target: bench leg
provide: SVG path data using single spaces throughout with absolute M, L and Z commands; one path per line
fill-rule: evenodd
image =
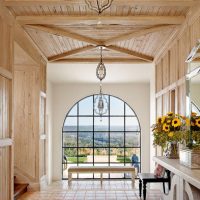
M 103 173 L 100 173 L 100 176 L 101 184 L 102 186 L 103 177 Z
M 131 176 L 132 180 L 132 186 L 134 189 L 135 185 L 135 173 L 130 174 L 133 176 Z
M 142 186 L 142 181 L 143 180 L 139 179 L 139 195 L 141 198 Z
M 71 186 L 72 177 L 72 173 L 68 173 L 68 185 Z
M 143 199 L 146 200 L 146 182 L 143 182 Z

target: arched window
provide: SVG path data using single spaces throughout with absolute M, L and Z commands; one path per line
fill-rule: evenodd
M 192 100 L 191 104 L 192 108 L 192 112 L 193 112 L 197 113 L 198 117 L 200 114 L 200 108 L 196 105 L 198 104 L 195 104 Z
M 94 111 L 94 100 L 97 95 L 93 95 L 86 97 L 75 104 L 68 113 L 64 121 L 62 132 L 63 165 L 63 179 L 68 179 L 67 167 L 72 166 L 127 166 L 134 165 L 140 172 L 141 164 L 140 166 L 141 154 L 141 130 L 138 118 L 135 113 L 127 103 L 116 97 L 109 95 L 105 95 L 109 104 L 109 109 L 107 114 L 103 115 L 102 120 L 100 118 Z M 73 178 L 100 178 L 100 174 L 79 174 L 79 176 L 73 174 Z M 127 178 L 130 176 L 126 174 L 114 174 L 104 174 L 104 178 Z

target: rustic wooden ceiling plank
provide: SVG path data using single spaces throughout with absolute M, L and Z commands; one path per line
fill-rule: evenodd
M 178 26 L 176 25 L 163 25 L 159 26 L 156 26 L 149 28 L 144 29 L 130 33 L 124 34 L 110 39 L 105 42 L 104 45 L 110 45 L 117 42 L 131 39 L 137 37 L 138 37 L 151 33 L 161 31 L 165 29 L 174 28 Z
M 132 51 L 128 49 L 122 48 L 117 46 L 109 45 L 111 46 L 106 46 L 106 48 L 116 51 L 130 55 L 131 55 L 139 59 L 145 60 L 146 61 L 151 62 L 153 61 L 153 57 L 146 55 L 133 51 Z
M 71 50 L 72 51 L 68 51 L 58 55 L 53 56 L 48 58 L 48 61 L 52 62 L 53 61 L 61 59 L 67 56 L 73 55 L 78 53 L 90 50 L 97 47 L 94 47 L 96 46 L 90 45 L 88 46 L 87 46 Z
M 76 5 L 86 5 L 85 1 L 83 0 L 73 0 L 75 1 L 69 0 L 33 0 L 4 0 L 4 5 L 7 6 L 27 6 L 46 5 L 67 5 L 71 4 Z M 174 6 L 187 7 L 192 6 L 196 3 L 195 2 L 194 0 L 126 0 L 126 5 L 133 6 L 161 6 L 165 7 Z M 124 1 L 120 0 L 115 0 L 114 2 L 113 0 L 113 5 L 122 6 L 124 5 Z
M 114 16 L 106 15 L 108 16 L 87 15 L 82 16 L 78 15 L 71 15 L 73 16 L 65 15 L 33 15 L 29 16 L 16 16 L 16 20 L 22 25 L 27 24 L 55 24 L 53 25 L 59 24 L 57 25 L 66 24 L 78 24 L 93 25 L 98 24 L 100 21 L 102 25 L 107 24 L 129 25 L 154 25 L 163 24 L 161 25 L 168 24 L 174 24 L 179 25 L 183 23 L 185 19 L 185 16 L 151 16 L 147 15 L 127 16 Z
M 68 32 L 70 31 L 63 30 L 59 28 L 55 28 L 39 25 L 25 25 L 26 28 L 28 28 L 41 31 L 49 33 L 55 35 L 63 36 L 67 37 L 80 41 L 95 45 L 99 45 L 100 43 L 97 41 L 85 36 L 80 35 L 76 33 Z

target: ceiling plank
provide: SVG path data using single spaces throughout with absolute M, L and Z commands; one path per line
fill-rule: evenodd
M 70 59 L 66 58 L 68 59 L 62 59 L 55 61 L 51 62 L 54 63 L 99 63 L 99 58 L 68 58 Z M 133 63 L 137 64 L 142 63 L 150 63 L 144 60 L 138 59 L 122 58 L 103 58 L 103 62 L 106 63 Z
M 69 0 L 26 0 L 4 0 L 4 5 L 7 6 L 35 6 L 42 5 L 46 6 L 51 5 L 86 5 L 85 1 L 83 0 L 73 0 L 75 1 Z M 185 7 L 192 6 L 196 3 L 195 2 L 194 0 L 126 0 L 126 5 L 129 6 L 160 6 L 164 7 L 174 6 Z M 113 0 L 113 5 L 124 6 L 124 1 L 120 0 L 115 0 L 114 2 Z
M 160 31 L 171 28 L 175 28 L 178 26 L 176 25 L 162 25 L 160 26 L 156 26 L 149 28 L 144 29 L 130 33 L 121 35 L 110 39 L 105 42 L 104 45 L 110 45 L 117 42 L 131 39 L 135 37 L 139 37 L 147 34 L 155 32 Z
M 67 56 L 73 55 L 78 53 L 90 50 L 96 48 L 96 46 L 90 45 L 88 46 L 87 46 L 71 50 L 72 51 L 68 51 L 61 54 L 50 57 L 48 59 L 49 62 L 55 61 L 63 58 Z
M 70 38 L 80 41 L 95 45 L 96 47 L 96 45 L 100 45 L 101 44 L 97 41 L 85 36 L 80 35 L 76 33 L 74 33 L 64 30 L 57 28 L 48 27 L 40 25 L 25 25 L 26 28 L 28 28 L 41 31 L 56 35 L 61 36 L 69 37 Z
M 145 60 L 146 61 L 151 62 L 153 61 L 153 57 L 146 55 L 133 51 L 132 51 L 128 49 L 122 48 L 117 46 L 109 45 L 111 46 L 106 46 L 107 49 L 113 50 L 118 52 L 123 53 L 134 56 L 135 57 L 139 59 Z
M 16 20 L 22 25 L 27 24 L 50 24 L 59 25 L 63 24 L 67 25 L 67 24 L 71 25 L 75 24 L 96 25 L 100 23 L 101 21 L 101 25 L 106 24 L 133 25 L 145 25 L 174 24 L 178 25 L 183 23 L 185 19 L 185 16 L 150 16 L 146 15 L 128 16 L 109 16 L 87 15 L 81 16 L 75 15 L 71 16 L 67 15 L 39 15 L 35 16 L 31 15 L 32 16 L 16 16 Z

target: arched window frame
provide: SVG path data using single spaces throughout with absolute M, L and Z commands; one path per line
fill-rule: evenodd
M 135 112 L 125 101 L 118 97 L 112 95 L 104 94 L 108 98 L 109 106 L 109 113 L 104 115 L 103 118 L 108 117 L 109 118 L 109 122 L 108 127 L 109 125 L 108 132 L 107 130 L 109 137 L 109 145 L 110 143 L 110 135 L 112 131 L 110 129 L 111 125 L 110 122 L 110 118 L 113 117 L 123 117 L 124 123 L 124 130 L 122 131 L 115 131 L 118 132 L 123 132 L 124 136 L 124 145 L 121 147 L 111 147 L 110 144 L 107 148 L 109 149 L 108 157 L 109 156 L 108 162 L 104 162 L 107 163 L 109 167 L 112 163 L 113 164 L 110 160 L 110 152 L 111 148 L 123 148 L 124 152 L 124 160 L 123 165 L 125 166 L 129 164 L 132 164 L 130 160 L 130 162 L 126 162 L 126 154 L 125 156 L 126 149 L 139 149 L 139 163 L 138 161 L 139 167 L 139 171 L 141 171 L 141 129 L 140 122 L 136 113 Z M 84 131 L 79 131 L 79 128 L 77 128 L 77 138 L 77 146 L 71 147 L 67 147 L 63 145 L 64 143 L 63 136 L 67 131 L 64 130 L 64 128 L 65 122 L 68 117 L 77 117 L 77 120 L 79 121 L 79 117 L 91 117 L 93 118 L 93 122 L 92 127 L 93 125 L 93 130 L 91 131 L 93 135 L 93 142 L 92 140 L 93 145 L 92 147 L 88 147 L 93 149 L 93 160 L 92 164 L 94 165 L 99 163 L 95 162 L 94 161 L 94 150 L 95 148 L 99 148 L 100 149 L 105 147 L 96 147 L 94 145 L 94 133 L 95 135 L 94 126 L 94 118 L 99 116 L 94 113 L 94 107 L 93 108 L 93 114 L 91 115 L 79 115 L 79 103 L 90 97 L 94 98 L 93 99 L 93 103 L 92 105 L 94 106 L 94 100 L 97 94 L 91 95 L 85 97 L 81 99 L 73 105 L 67 114 L 64 120 L 62 131 L 62 158 L 65 158 L 64 157 L 63 149 L 68 148 L 73 148 L 77 149 L 77 165 L 81 164 L 81 162 L 79 162 L 78 151 L 81 148 L 89 148 L 87 147 L 80 147 L 78 144 L 78 137 L 79 133 Z M 123 115 L 112 115 L 110 112 L 110 100 L 111 98 L 115 98 L 123 102 L 124 106 L 124 111 Z M 128 132 L 135 132 L 139 133 L 139 146 L 134 146 L 130 147 L 125 145 L 126 137 L 125 139 L 126 133 L 130 133 Z M 135 117 L 137 120 L 139 129 L 136 131 L 127 131 L 126 128 L 126 124 L 125 119 L 128 117 Z M 72 110 L 77 104 L 77 114 L 75 115 L 69 115 Z M 126 106 L 132 110 L 133 115 L 126 115 Z M 63 173 L 65 169 L 65 166 L 66 162 L 62 159 L 62 171 Z M 63 180 L 67 179 L 62 173 L 62 178 Z M 79 126 L 79 122 L 78 122 L 77 123 L 77 127 Z M 127 178 L 125 174 L 123 178 Z M 94 173 L 92 178 L 95 178 Z M 110 178 L 110 175 L 108 175 L 108 178 Z

